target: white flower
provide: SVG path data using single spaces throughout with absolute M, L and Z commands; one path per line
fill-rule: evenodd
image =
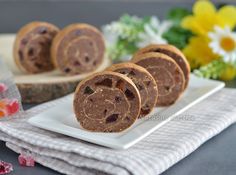
M 210 44 L 209 42 L 209 47 L 211 48 L 214 53 L 220 55 L 225 62 L 231 63 L 236 61 L 236 33 L 231 31 L 231 30 L 229 27 L 221 28 L 217 26 L 215 26 L 213 32 L 209 32 L 209 34 L 208 35 L 211 40 Z
M 133 27 L 133 26 L 128 25 L 119 21 L 114 21 L 110 24 L 106 25 L 102 27 L 102 32 L 103 32 L 106 43 L 108 46 L 116 44 L 117 40 L 118 42 L 119 37 L 125 39 L 129 39 L 131 36 L 130 31 L 132 31 Z M 138 23 L 142 21 L 142 19 L 136 16 L 130 16 L 130 21 L 132 21 L 134 23 Z
M 142 48 L 140 47 L 144 47 L 150 44 L 166 44 L 167 42 L 162 36 L 164 32 L 166 32 L 172 25 L 173 24 L 169 21 L 164 21 L 161 23 L 157 17 L 153 16 L 152 16 L 150 20 L 150 23 L 146 24 L 145 24 L 144 28 L 144 32 L 139 34 L 139 39 L 141 40 L 137 43 L 137 47 Z
M 123 25 L 122 27 L 121 23 L 117 22 L 112 22 L 111 24 L 103 26 L 102 29 L 106 43 L 108 46 L 111 45 L 115 44 L 118 40 L 119 36 L 121 35 L 123 30 Z

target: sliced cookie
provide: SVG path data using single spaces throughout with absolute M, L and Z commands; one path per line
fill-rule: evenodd
M 31 22 L 20 29 L 16 36 L 13 53 L 15 62 L 22 71 L 30 73 L 39 73 L 49 71 L 53 69 L 54 69 L 53 62 L 52 64 L 50 53 L 50 49 L 52 41 L 55 36 L 59 31 L 59 30 L 55 25 L 45 22 Z
M 108 70 L 120 73 L 125 75 L 131 79 L 134 83 L 139 91 L 141 98 L 141 109 L 139 118 L 143 117 L 151 112 L 155 106 L 157 101 L 158 93 L 157 85 L 154 78 L 152 76 L 146 69 L 140 66 L 133 63 L 125 62 L 127 63 L 121 63 L 112 65 L 112 66 L 107 69 Z
M 104 57 L 105 49 L 105 43 L 102 35 L 100 31 L 96 28 L 90 25 L 86 24 L 71 24 L 65 28 L 60 31 L 55 38 L 52 45 L 51 52 L 54 65 L 58 68 L 64 73 L 73 75 L 74 74 L 80 74 L 90 72 L 95 70 L 102 62 Z
M 156 105 L 159 106 L 165 106 L 173 104 L 178 98 L 183 91 L 184 90 L 185 80 L 184 75 L 181 69 L 173 59 L 168 56 L 164 54 L 152 52 L 148 53 L 146 53 L 138 55 L 133 59 L 132 58 L 132 62 L 141 66 L 148 70 L 151 75 L 153 76 L 156 81 L 158 88 L 158 97 Z
M 151 52 L 155 52 L 162 53 L 167 55 L 176 61 L 176 62 L 182 70 L 184 74 L 185 80 L 185 89 L 187 86 L 189 81 L 190 71 L 190 66 L 187 60 L 184 55 L 179 49 L 172 45 L 160 44 L 152 44 L 139 50 L 135 53 L 134 57 L 135 57 L 140 54 Z
M 79 84 L 75 92 L 74 101 L 74 111 L 77 119 L 80 123 L 82 127 L 86 129 L 91 131 L 102 132 L 119 132 L 124 130 L 131 126 L 139 116 L 141 105 L 141 99 L 138 90 L 132 80 L 126 76 L 116 72 L 106 71 L 93 75 L 79 83 Z

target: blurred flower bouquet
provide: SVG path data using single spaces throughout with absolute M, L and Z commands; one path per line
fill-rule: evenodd
M 124 15 L 117 21 L 112 22 L 111 24 L 105 25 L 102 29 L 106 40 L 108 56 L 115 62 L 130 60 L 131 56 L 136 50 L 149 44 L 163 44 L 168 43 L 176 46 L 183 51 L 189 62 L 194 73 L 199 76 L 209 78 L 226 80 L 230 80 L 236 77 L 236 33 L 234 30 L 236 23 L 236 6 L 227 5 L 223 6 L 218 9 L 209 1 L 205 0 L 198 0 L 193 6 L 192 12 L 186 9 L 180 8 L 172 9 L 168 14 L 166 20 L 161 21 L 155 16 L 141 18 L 134 16 Z

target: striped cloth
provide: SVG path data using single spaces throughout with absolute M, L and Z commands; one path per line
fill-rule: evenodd
M 161 173 L 191 153 L 206 141 L 214 136 L 236 121 L 236 90 L 230 89 L 224 89 L 186 111 L 183 115 L 189 116 L 188 120 L 175 119 L 160 128 L 146 138 L 127 150 L 114 150 L 91 144 L 72 138 L 37 128 L 30 125 L 26 122 L 28 118 L 54 105 L 60 103 L 68 97 L 65 97 L 58 100 L 41 105 L 25 112 L 23 116 L 9 121 L 4 121 L 0 122 L 0 140 L 6 141 L 6 145 L 15 152 L 21 153 L 29 150 L 35 158 L 37 162 L 56 171 L 67 174 L 78 174 L 82 175 L 99 174 L 112 174 L 127 175 L 131 174 L 138 175 L 156 175 Z

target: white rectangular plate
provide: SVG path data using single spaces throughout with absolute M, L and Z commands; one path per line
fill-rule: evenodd
M 29 119 L 28 122 L 33 125 L 37 127 L 59 133 L 76 138 L 96 144 L 116 149 L 126 149 L 130 147 L 156 130 L 161 126 L 194 105 L 207 97 L 223 88 L 225 85 L 224 83 L 217 81 L 204 79 L 196 77 L 193 75 L 191 75 L 189 85 L 187 89 L 179 100 L 173 105 L 168 107 L 162 108 L 158 108 L 154 109 L 152 113 L 144 119 L 140 119 L 135 122 L 135 124 L 128 129 L 122 132 L 118 133 L 99 133 L 87 131 L 83 129 L 77 121 L 74 115 L 73 110 L 73 106 L 72 104 L 73 98 L 72 94 L 68 100 L 37 115 Z

